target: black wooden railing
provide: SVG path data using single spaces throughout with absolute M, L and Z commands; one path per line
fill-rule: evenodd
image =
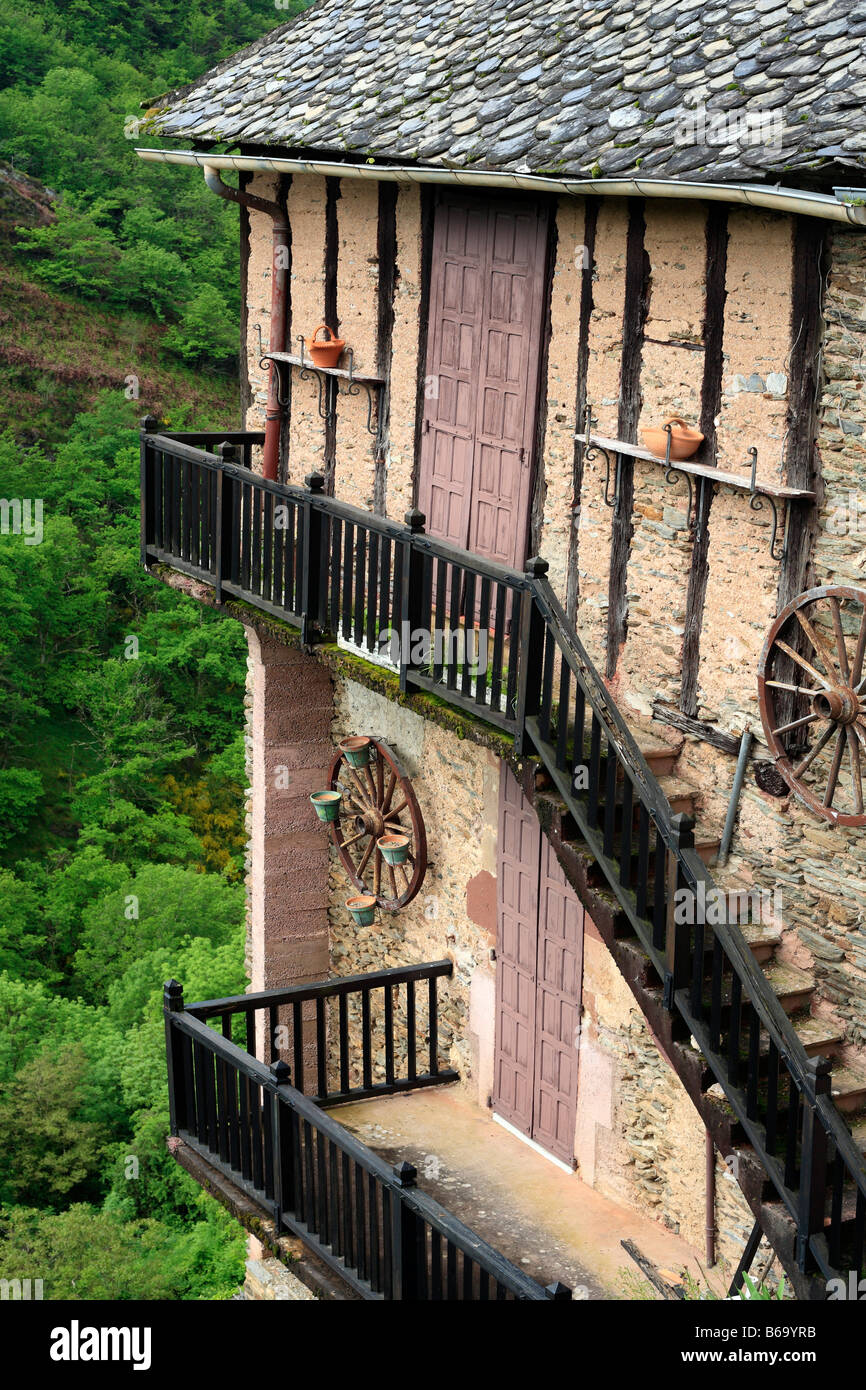
M 233 596 L 299 627 L 304 642 L 337 637 L 379 660 L 388 649 L 396 655 L 401 688 L 429 691 L 512 734 L 517 753 L 533 751 L 546 766 L 573 820 L 662 980 L 665 1004 L 698 1041 L 707 1064 L 707 1084 L 718 1080 L 771 1185 L 797 1225 L 799 1268 L 818 1269 L 826 1276 L 863 1268 L 866 1249 L 866 1162 L 831 1099 L 829 1063 L 810 1057 L 736 925 L 679 924 L 674 911 L 677 892 L 711 895 L 716 886 L 695 849 L 691 818 L 675 815 L 546 579 L 546 562 L 533 559 L 520 574 L 426 535 L 423 515 L 410 511 L 403 526 L 324 495 L 322 477 L 312 473 L 305 488 L 268 482 L 234 460 L 261 436 L 206 437 L 160 435 L 149 421 L 141 439 L 142 563 L 162 560 L 213 585 L 218 599 Z M 452 638 L 473 634 L 475 661 Z M 392 649 L 383 638 L 395 632 L 405 638 Z
M 416 1186 L 417 1171 L 406 1161 L 391 1167 L 336 1121 L 320 1102 L 292 1084 L 289 1064 L 280 1058 L 267 1065 L 255 1056 L 257 1042 L 273 1055 L 281 1039 L 281 1012 L 287 1017 L 297 1074 L 314 1076 L 318 1092 L 327 1092 L 328 1048 L 336 1036 L 341 1092 L 329 1098 L 347 1100 L 455 1079 L 455 1072 L 438 1067 L 434 1008 L 428 1016 L 429 1072 L 411 1075 L 416 1033 L 413 1012 L 406 1014 L 406 1077 L 397 1077 L 392 1059 L 390 1080 L 372 1083 L 368 1021 L 360 1085 L 352 1088 L 348 1063 L 348 1037 L 343 1002 L 357 996 L 363 1005 L 379 989 L 393 1003 L 395 991 L 425 982 L 433 999 L 437 980 L 451 971 L 451 962 L 439 963 L 200 1003 L 184 1009 L 182 987 L 173 980 L 165 986 L 165 1017 L 171 1130 L 273 1216 L 276 1232 L 293 1234 L 366 1300 L 457 1301 L 571 1299 L 570 1290 L 557 1282 L 544 1289 Z M 302 1065 L 306 1030 L 305 1006 L 312 1004 L 316 1060 L 312 1073 Z M 330 998 L 338 1000 L 337 1028 L 332 1031 L 320 1005 Z M 384 1022 L 393 1060 L 397 1036 L 392 1009 Z M 248 1048 L 231 1039 L 236 1019 Z M 269 1037 L 264 1040 L 256 1016 L 267 1022 Z M 220 1033 L 207 1020 L 221 1024 Z

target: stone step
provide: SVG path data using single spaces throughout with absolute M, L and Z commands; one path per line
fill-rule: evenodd
M 669 774 L 658 777 L 659 784 L 672 809 L 674 814 L 683 813 L 695 817 L 699 789 L 693 784 L 681 778 Z
M 866 1074 L 853 1068 L 845 1067 L 832 1071 L 831 1082 L 831 1096 L 838 1110 L 844 1114 L 852 1114 L 863 1110 L 866 1105 Z
M 842 1041 L 842 1033 L 837 1027 L 818 1019 L 807 1016 L 802 1020 L 795 1022 L 795 1029 L 809 1057 L 820 1056 L 832 1057 L 837 1047 Z
M 810 1002 L 815 990 L 814 978 L 805 972 L 788 964 L 783 964 L 775 960 L 763 968 L 764 975 L 786 1012 L 791 1014 L 805 1008 Z

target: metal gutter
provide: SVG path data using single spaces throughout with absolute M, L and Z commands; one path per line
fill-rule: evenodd
M 653 179 L 603 179 L 579 180 L 542 175 L 404 165 L 352 164 L 336 160 L 316 160 L 262 156 L 207 154 L 189 151 L 138 148 L 135 152 L 146 162 L 275 173 L 309 173 L 335 177 L 397 182 L 405 185 L 433 183 L 583 196 L 590 195 L 720 201 L 815 217 L 857 227 L 866 227 L 866 206 L 841 203 L 835 196 L 770 185 Z

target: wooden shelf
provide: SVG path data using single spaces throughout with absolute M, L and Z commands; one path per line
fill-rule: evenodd
M 383 378 L 367 374 L 356 372 L 350 373 L 346 368 L 321 366 L 306 358 L 302 359 L 299 355 L 285 352 L 263 353 L 263 360 L 272 360 L 278 363 L 283 363 L 334 378 L 352 382 L 364 386 L 380 387 L 385 384 Z
M 586 445 L 596 447 L 608 453 L 623 455 L 665 467 L 669 467 L 677 472 L 703 478 L 748 493 L 754 492 L 786 502 L 793 501 L 815 501 L 816 493 L 811 490 L 799 489 L 757 479 L 753 488 L 750 476 L 745 474 L 734 474 L 691 460 L 671 460 L 666 463 L 665 459 L 640 446 L 594 434 L 576 433 L 575 438 Z

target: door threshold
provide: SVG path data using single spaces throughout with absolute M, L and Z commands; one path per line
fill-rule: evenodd
M 521 1131 L 494 1111 L 492 1117 L 494 1121 L 510 1133 L 519 1139 L 530 1148 L 569 1175 L 573 1175 L 575 1169 L 574 1164 L 570 1165 L 553 1154 Z

